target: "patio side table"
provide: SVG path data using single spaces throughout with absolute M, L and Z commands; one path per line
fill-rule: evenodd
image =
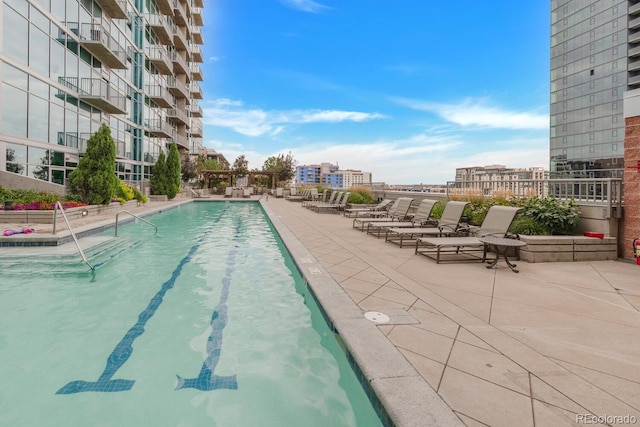
M 493 268 L 497 263 L 500 257 L 502 255 L 506 263 L 513 272 L 518 273 L 517 265 L 512 263 L 508 260 L 508 252 L 510 248 L 516 248 L 526 246 L 526 243 L 520 240 L 508 238 L 491 236 L 486 236 L 478 239 L 486 245 L 488 249 L 493 248 L 496 255 L 495 259 L 487 262 L 486 268 Z

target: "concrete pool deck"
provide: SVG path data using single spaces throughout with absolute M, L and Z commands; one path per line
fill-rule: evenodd
M 351 220 L 341 215 L 314 213 L 297 203 L 266 196 L 261 201 L 325 311 L 396 425 L 401 426 L 460 425 L 475 426 L 573 426 L 583 424 L 609 425 L 640 422 L 640 266 L 620 261 L 518 264 L 520 274 L 513 273 L 501 260 L 493 270 L 480 263 L 440 264 L 414 253 L 412 244 L 402 248 L 351 228 Z M 172 202 L 153 202 L 129 210 L 139 216 L 190 201 L 183 199 Z M 114 215 L 109 218 L 85 218 L 73 223 L 74 231 L 113 223 Z M 28 224 L 0 225 L 1 229 L 33 226 L 37 232 L 24 238 L 43 238 L 47 225 Z M 377 324 L 363 318 L 365 311 L 387 314 L 391 321 Z M 0 255 L 17 250 L 22 248 L 0 248 Z M 212 196 L 209 200 L 230 200 Z

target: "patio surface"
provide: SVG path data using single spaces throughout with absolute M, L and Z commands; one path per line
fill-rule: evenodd
M 268 196 L 261 201 L 319 301 L 397 426 L 463 425 L 472 426 L 573 426 L 582 424 L 611 425 L 640 422 L 640 266 L 622 261 L 530 264 L 518 261 L 519 274 L 512 272 L 502 260 L 493 270 L 480 263 L 439 264 L 415 253 L 411 244 L 402 248 L 351 228 L 352 220 L 341 215 L 315 213 L 293 202 Z M 138 215 L 165 209 L 191 199 L 182 199 L 172 202 L 151 202 L 131 210 Z M 34 239 L 45 235 L 50 225 L 26 224 L 0 224 L 0 229 L 33 226 L 37 233 L 20 237 Z M 86 218 L 73 223 L 76 231 L 114 221 L 110 218 Z M 364 319 L 364 313 L 372 311 L 388 315 L 391 321 L 381 324 Z M 0 254 L 7 250 L 21 250 L 14 248 L 0 248 Z M 211 200 L 230 200 L 212 196 Z

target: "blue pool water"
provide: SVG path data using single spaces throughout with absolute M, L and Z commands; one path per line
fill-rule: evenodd
M 257 203 L 220 202 L 187 204 L 148 218 L 159 226 L 158 236 L 141 222 L 120 227 L 118 240 L 129 247 L 96 270 L 95 274 L 69 273 L 62 260 L 50 266 L 44 258 L 31 258 L 22 272 L 13 270 L 0 283 L 0 426 L 378 426 L 382 424 L 348 363 L 338 340 L 325 324 L 290 257 Z

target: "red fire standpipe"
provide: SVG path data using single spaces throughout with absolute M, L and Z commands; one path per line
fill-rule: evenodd
M 636 259 L 636 264 L 639 265 L 640 265 L 640 238 L 635 238 L 632 243 L 634 256 Z

